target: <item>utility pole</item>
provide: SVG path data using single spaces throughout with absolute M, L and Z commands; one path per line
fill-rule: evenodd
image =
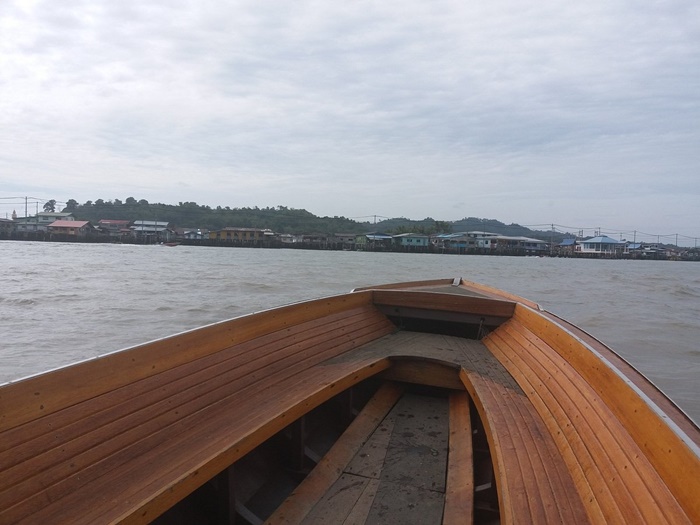
M 554 232 L 554 225 L 552 222 L 551 226 L 550 245 L 550 256 L 552 256 L 553 252 L 553 246 L 554 240 L 553 242 Z

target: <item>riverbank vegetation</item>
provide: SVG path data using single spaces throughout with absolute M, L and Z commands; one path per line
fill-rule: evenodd
M 257 207 L 232 208 L 219 206 L 214 208 L 194 202 L 181 202 L 176 205 L 154 203 L 129 197 L 123 201 L 119 199 L 88 201 L 83 204 L 71 199 L 61 211 L 71 212 L 77 220 L 87 220 L 95 224 L 102 219 L 125 220 L 148 220 L 168 222 L 180 227 L 214 230 L 230 227 L 269 229 L 277 233 L 320 233 L 324 234 L 347 233 L 364 233 L 370 231 L 380 231 L 391 234 L 409 233 L 428 234 L 467 231 L 486 231 L 503 235 L 525 236 L 548 241 L 560 241 L 565 235 L 561 233 L 546 231 L 533 230 L 516 224 L 507 225 L 497 220 L 472 217 L 466 217 L 458 221 L 440 221 L 430 217 L 420 220 L 402 218 L 386 218 L 369 221 L 360 221 L 340 216 L 317 216 L 306 210 L 282 206 L 261 208 Z

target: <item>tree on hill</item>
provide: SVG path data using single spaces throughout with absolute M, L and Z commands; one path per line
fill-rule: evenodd
M 278 233 L 317 233 L 322 234 L 345 233 L 360 233 L 366 230 L 361 223 L 342 217 L 318 217 L 305 210 L 279 206 L 275 208 L 232 208 L 218 206 L 215 210 L 206 205 L 199 205 L 195 202 L 181 202 L 176 205 L 154 203 L 129 197 L 121 205 L 115 205 L 118 200 L 107 202 L 101 199 L 76 207 L 75 216 L 81 219 L 96 222 L 102 219 L 141 220 L 156 220 L 170 223 L 177 227 L 195 227 L 216 230 L 226 227 L 245 227 L 269 229 Z
M 56 204 L 56 200 L 52 199 L 44 203 L 43 207 L 43 211 L 52 213 L 55 212 Z

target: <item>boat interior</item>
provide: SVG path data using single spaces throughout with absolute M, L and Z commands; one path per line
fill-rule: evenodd
M 168 524 L 419 523 L 699 523 L 700 515 L 700 430 L 686 415 L 630 365 L 593 337 L 524 299 L 459 279 L 405 283 L 360 289 L 344 295 L 291 305 L 211 325 L 0 387 L 0 523 L 145 523 Z

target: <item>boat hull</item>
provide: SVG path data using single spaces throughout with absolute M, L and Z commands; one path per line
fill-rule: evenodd
M 377 522 L 381 511 L 401 523 L 504 522 L 617 522 L 690 523 L 700 521 L 700 463 L 698 427 L 662 393 L 605 345 L 527 300 L 459 279 L 380 286 L 274 309 L 201 328 L 0 387 L 0 523 L 116 523 L 241 522 L 246 523 Z M 368 464 L 369 451 L 383 459 Z

